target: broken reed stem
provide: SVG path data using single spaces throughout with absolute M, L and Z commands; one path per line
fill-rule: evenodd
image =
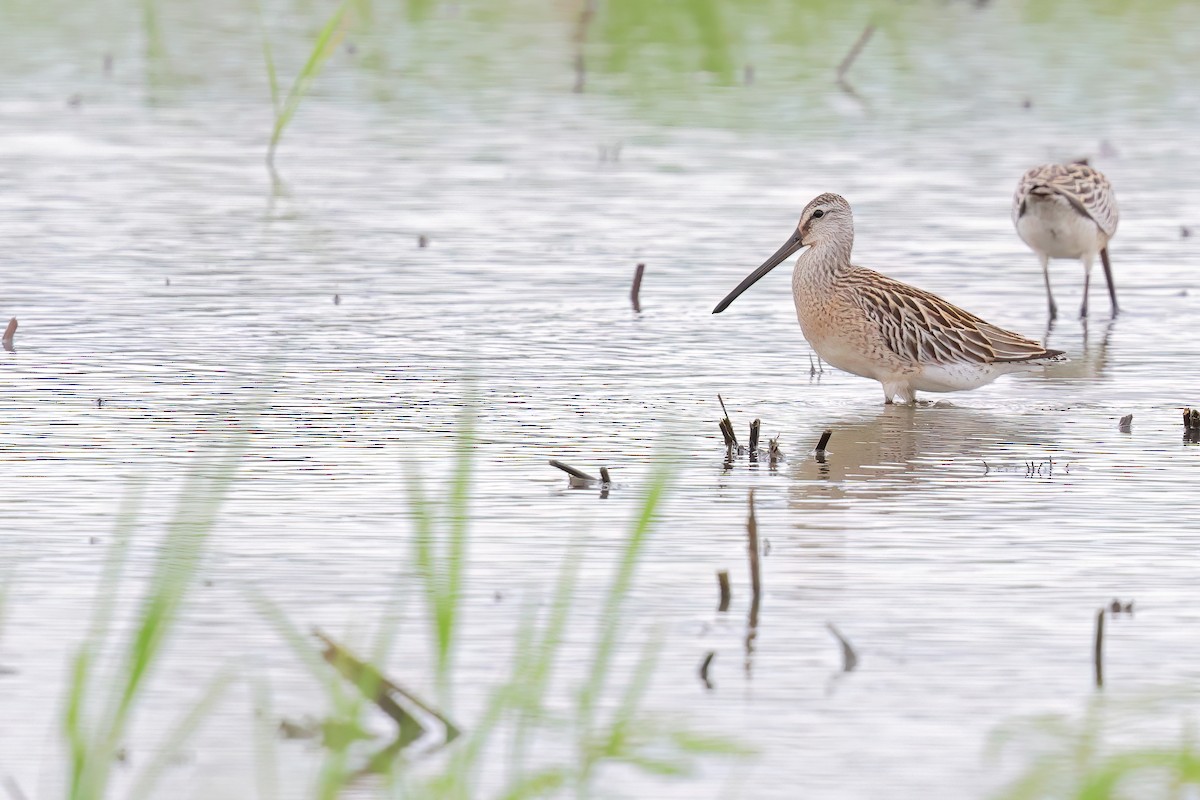
M 718 609 L 719 612 L 726 612 L 729 607 L 731 599 L 731 591 L 728 571 L 722 570 L 717 572 L 720 594 L 720 601 Z
M 721 425 L 727 448 L 728 446 L 738 447 L 738 443 L 730 420 L 722 398 L 718 393 L 718 399 L 724 416 Z
M 607 467 L 600 467 L 601 482 L 605 484 L 610 484 L 611 482 L 610 476 Z
M 635 274 L 631 291 L 631 302 L 634 311 L 640 313 L 641 310 L 639 297 L 641 284 L 645 269 L 645 263 L 638 263 L 636 267 Z
M 1103 608 L 1097 611 L 1094 650 L 1095 684 L 1097 688 L 1103 688 L 1103 643 L 1105 612 Z
M 701 679 L 705 685 L 706 689 L 710 690 L 714 688 L 709 676 L 709 668 L 715 656 L 715 651 L 709 651 L 706 655 L 702 663 L 699 674 Z
M 849 642 L 831 622 L 827 622 L 827 628 L 835 637 L 839 642 L 841 646 L 843 658 L 843 672 L 850 672 L 854 670 L 858 662 L 857 654 Z
M 397 703 L 392 695 L 398 695 L 417 708 L 438 720 L 445 730 L 444 743 L 448 743 L 460 735 L 460 730 L 444 716 L 414 695 L 387 678 L 373 666 L 359 660 L 346 649 L 319 630 L 313 630 L 314 635 L 323 643 L 322 655 L 324 659 L 398 724 L 399 730 L 398 742 L 414 741 L 424 733 L 424 726 Z
M 559 461 L 551 459 L 549 464 L 565 472 L 569 475 L 580 480 L 587 481 L 597 481 L 595 477 Z
M 758 442 L 759 444 L 761 423 L 760 419 L 756 418 L 750 425 L 750 435 L 748 449 L 751 460 L 757 460 Z
M 583 93 L 586 83 L 586 63 L 584 53 L 588 30 L 595 12 L 595 0 L 583 0 L 575 37 L 576 51 L 574 62 L 575 76 L 574 93 Z
M 825 453 L 827 445 L 833 433 L 831 429 L 827 429 L 822 434 L 816 446 L 815 451 L 818 453 Z
M 838 83 L 844 83 L 845 76 L 869 41 L 875 31 L 875 25 L 872 23 L 866 26 L 847 54 L 837 68 L 836 78 Z
M 757 618 L 757 610 L 760 600 L 761 593 L 759 552 L 758 543 L 757 526 L 754 507 L 754 490 L 750 488 L 748 499 L 748 512 L 747 529 L 752 595 L 752 602 L 753 616 Z

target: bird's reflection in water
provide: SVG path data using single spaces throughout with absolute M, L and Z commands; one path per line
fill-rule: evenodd
M 967 474 L 984 474 L 984 461 L 1002 462 L 1014 444 L 1026 445 L 1032 458 L 1055 450 L 1053 433 L 1033 414 L 1012 414 L 943 405 L 921 407 L 887 406 L 871 417 L 832 423 L 833 435 L 824 461 L 811 454 L 796 455 L 786 468 L 793 479 L 789 489 L 789 506 L 812 511 L 828 508 L 846 508 L 846 501 L 890 497 L 941 485 L 947 476 L 959 481 Z M 815 429 L 801 436 L 815 442 L 821 430 Z M 809 526 L 814 521 L 806 515 L 803 524 Z
M 1116 321 L 1115 317 L 1089 324 L 1086 318 L 1081 320 L 1078 339 L 1073 340 L 1070 335 L 1056 335 L 1056 323 L 1052 320 L 1048 322 L 1042 346 L 1049 347 L 1052 338 L 1056 340 L 1054 347 L 1067 351 L 1070 361 L 1054 365 L 1046 369 L 1043 377 L 1052 382 L 1071 382 L 1082 378 L 1095 379 L 1103 377 L 1108 367 L 1108 348 Z

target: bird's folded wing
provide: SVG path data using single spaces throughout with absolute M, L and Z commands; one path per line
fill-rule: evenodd
M 932 294 L 868 270 L 860 270 L 859 274 L 868 276 L 854 291 L 868 317 L 875 322 L 886 346 L 897 355 L 925 364 L 984 364 L 1025 361 L 1058 355 L 1060 351 L 1050 351 L 1037 342 L 989 323 Z

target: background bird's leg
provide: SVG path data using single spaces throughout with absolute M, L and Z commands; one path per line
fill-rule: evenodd
M 1083 295 L 1080 310 L 1080 318 L 1086 318 L 1088 314 L 1088 302 L 1090 283 L 1090 275 L 1094 262 L 1094 254 L 1086 253 L 1082 259 L 1085 272 L 1085 277 L 1083 291 Z
M 1105 274 L 1111 301 L 1111 312 L 1114 317 L 1119 313 L 1119 307 L 1117 301 L 1108 252 L 1106 246 L 1100 250 L 1100 256 Z
M 1050 320 L 1054 320 L 1057 316 L 1057 308 L 1052 293 L 1048 269 L 1049 259 L 1048 254 L 1038 253 L 1043 271 L 1048 301 L 1048 310 Z

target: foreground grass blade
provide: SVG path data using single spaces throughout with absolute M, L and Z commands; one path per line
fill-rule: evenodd
M 275 121 L 268 148 L 267 159 L 268 165 L 273 167 L 276 149 L 285 129 L 292 119 L 313 82 L 341 39 L 342 23 L 350 0 L 343 0 L 320 31 L 307 61 L 296 77 L 285 99 L 280 103 L 278 99 L 279 94 L 275 68 L 269 45 L 264 34 L 264 52 L 276 110 Z
M 196 460 L 188 475 L 166 533 L 115 680 L 110 683 L 107 700 L 96 718 L 89 720 L 92 703 L 90 687 L 92 669 L 104 651 L 111 624 L 116 593 L 127 555 L 128 541 L 137 505 L 127 503 L 119 519 L 117 535 L 109 551 L 99 587 L 100 595 L 89 633 L 72 661 L 71 680 L 63 728 L 71 754 L 70 797 L 74 800 L 99 800 L 106 797 L 114 755 L 127 735 L 132 711 L 145 688 L 147 678 L 160 657 L 165 641 L 177 622 L 184 599 L 194 583 L 208 537 L 236 469 L 241 449 L 240 441 L 224 450 L 212 465 Z

